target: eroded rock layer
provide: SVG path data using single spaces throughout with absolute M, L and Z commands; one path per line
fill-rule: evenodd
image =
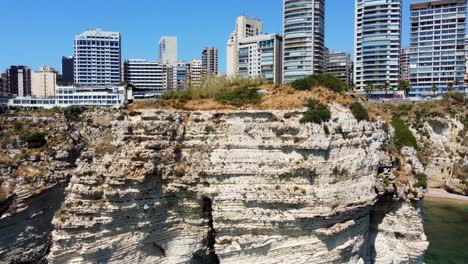
M 397 190 L 388 151 L 389 136 L 382 130 L 383 122 L 357 122 L 348 110 L 338 106 L 332 106 L 332 121 L 322 125 L 299 123 L 304 111 L 206 111 L 194 112 L 163 110 L 151 110 L 125 115 L 120 112 L 98 110 L 86 112 L 73 127 L 83 143 L 80 156 L 65 183 L 64 202 L 53 218 L 53 230 L 48 241 L 53 245 L 42 254 L 49 263 L 371 263 L 421 262 L 427 246 L 418 201 L 422 193 L 410 186 Z

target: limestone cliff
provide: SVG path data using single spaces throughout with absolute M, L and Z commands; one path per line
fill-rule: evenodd
M 299 123 L 304 111 L 261 111 L 257 110 L 217 111 L 146 110 L 139 112 L 130 112 L 95 109 L 82 114 L 78 120 L 70 122 L 58 116 L 51 117 L 47 145 L 40 150 L 46 152 L 54 138 L 60 136 L 66 144 L 58 145 L 55 153 L 41 154 L 40 160 L 3 163 L 0 172 L 0 186 L 8 190 L 5 201 L 1 203 L 0 234 L 10 234 L 0 239 L 0 261 L 4 263 L 28 262 L 75 263 L 405 263 L 421 263 L 428 243 L 424 234 L 420 205 L 423 189 L 414 187 L 411 178 L 400 184 L 395 176 L 398 167 L 389 153 L 389 137 L 382 121 L 357 122 L 348 109 L 334 104 L 332 108 L 332 120 L 322 125 Z M 61 164 L 39 171 L 35 177 L 17 174 L 21 166 L 35 166 L 44 168 L 57 162 Z M 4 152 L 22 152 L 21 140 L 10 134 L 13 141 L 5 143 Z M 42 196 L 30 196 L 38 186 L 48 186 Z M 11 210 L 11 204 L 16 204 L 22 210 Z M 405 162 L 404 166 L 414 166 L 414 162 Z

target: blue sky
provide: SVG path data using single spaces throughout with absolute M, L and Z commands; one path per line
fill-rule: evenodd
M 0 48 L 0 70 L 4 70 L 11 65 L 27 65 L 35 69 L 41 66 L 51 66 L 61 71 L 61 56 L 73 55 L 73 39 L 75 35 L 92 28 L 100 28 L 111 31 L 118 31 L 122 33 L 122 59 L 139 58 L 153 60 L 157 60 L 157 42 L 162 35 L 177 35 L 179 44 L 179 60 L 189 60 L 199 57 L 204 46 L 217 46 L 220 52 L 220 71 L 225 72 L 225 48 L 228 37 L 234 29 L 235 18 L 239 15 L 244 14 L 260 18 L 264 23 L 264 32 L 269 33 L 282 33 L 282 0 L 0 0 L 1 11 L 0 20 L 1 29 Z M 331 49 L 353 53 L 354 9 L 354 0 L 326 0 L 326 45 Z M 409 37 L 409 4 L 414 1 L 404 0 L 404 9 L 403 44 L 405 47 Z

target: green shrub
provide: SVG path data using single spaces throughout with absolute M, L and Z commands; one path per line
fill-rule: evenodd
M 416 139 L 412 132 L 409 128 L 405 123 L 405 122 L 398 117 L 393 117 L 391 123 L 395 130 L 395 133 L 393 141 L 394 146 L 399 150 L 401 150 L 401 148 L 405 146 L 412 147 L 416 149 L 417 149 L 417 144 Z
M 84 107 L 76 106 L 70 106 L 63 109 L 63 113 L 67 121 L 77 121 L 82 113 L 83 113 L 85 109 Z
M 35 148 L 39 148 L 47 144 L 46 136 L 47 134 L 43 132 L 40 132 L 36 131 L 34 132 L 27 132 L 21 135 L 20 139 L 28 144 L 29 147 Z
M 368 112 L 364 106 L 360 103 L 358 102 L 356 102 L 352 104 L 351 109 L 353 116 L 359 121 L 369 121 L 370 119 Z
M 421 187 L 426 188 L 428 187 L 427 178 L 428 178 L 426 174 L 422 173 L 418 173 L 415 175 L 418 181 L 415 185 L 414 187 L 418 188 Z
M 192 99 L 192 96 L 189 90 L 184 90 L 186 91 L 174 92 L 166 93 L 161 96 L 161 99 L 166 100 L 176 100 L 187 101 Z
M 331 90 L 335 92 L 343 92 L 348 89 L 347 85 L 341 80 L 332 75 L 326 74 L 315 74 L 301 79 L 299 79 L 291 83 L 292 87 L 298 90 L 308 90 L 312 89 L 316 87 L 322 86 Z
M 232 91 L 219 94 L 215 97 L 216 101 L 217 101 L 224 104 L 236 106 L 242 106 L 252 104 L 257 104 L 261 102 L 261 96 L 256 88 L 252 88 L 242 87 L 243 88 L 238 88 Z
M 329 109 L 325 105 L 321 103 L 317 100 L 310 100 L 307 104 L 308 109 L 301 120 L 299 121 L 302 123 L 312 123 L 321 124 L 322 122 L 326 122 L 330 120 L 331 118 L 331 113 Z
M 444 96 L 445 99 L 450 99 L 458 103 L 465 103 L 467 99 L 466 98 L 465 94 L 464 94 L 460 92 L 448 92 L 450 93 L 446 93 Z
M 267 83 L 264 79 L 256 78 L 236 78 L 218 77 L 208 78 L 209 79 L 204 80 L 201 86 L 189 87 L 187 90 L 179 92 L 167 93 L 162 95 L 160 99 L 167 100 L 174 100 L 187 101 L 193 99 L 203 99 L 214 98 L 239 89 L 243 90 L 251 88 L 256 89 L 262 85 Z

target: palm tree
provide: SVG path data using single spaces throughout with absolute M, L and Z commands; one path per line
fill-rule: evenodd
M 454 83 L 455 88 L 457 88 L 460 84 L 459 80 L 455 80 Z
M 432 85 L 432 89 L 433 95 L 435 95 L 437 90 L 438 90 L 438 88 L 436 84 L 435 83 Z
M 374 89 L 374 87 L 369 81 L 369 84 L 368 82 L 364 88 L 365 92 L 366 92 L 367 100 L 369 100 L 370 95 Z
M 400 82 L 399 89 L 400 91 L 404 91 L 405 92 L 405 96 L 409 96 L 408 95 L 412 87 L 411 86 L 410 82 L 407 80 L 403 80 Z
M 452 92 L 454 87 L 454 82 L 450 82 L 447 84 L 447 88 L 448 92 Z
M 388 90 L 390 87 L 390 82 L 388 81 L 386 81 L 383 88 L 384 88 L 385 92 L 385 96 L 386 95 L 388 94 Z

